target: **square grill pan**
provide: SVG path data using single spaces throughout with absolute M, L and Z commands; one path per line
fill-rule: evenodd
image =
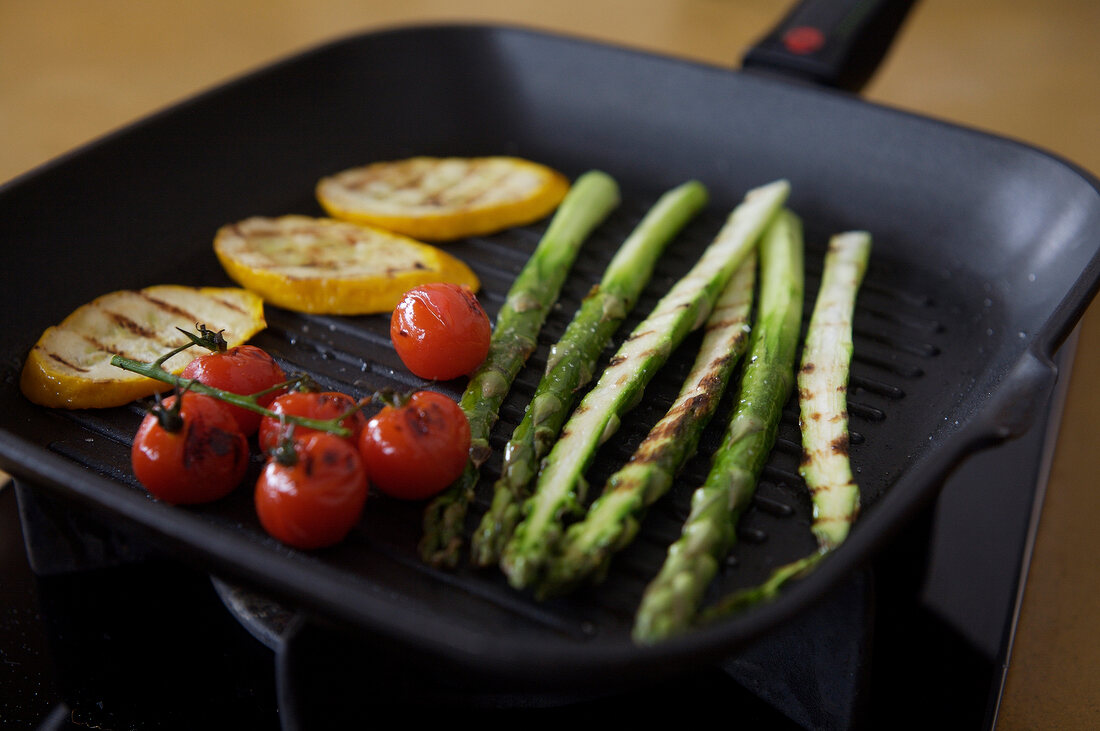
M 1100 197 L 1095 179 L 1073 166 L 1024 145 L 866 103 L 852 96 L 605 45 L 503 27 L 433 26 L 374 32 L 338 40 L 218 88 L 89 145 L 0 189 L 0 236 L 6 259 L 0 278 L 0 465 L 21 480 L 187 562 L 255 588 L 433 667 L 537 685 L 625 681 L 720 659 L 810 605 L 855 570 L 935 497 L 945 475 L 974 449 L 1023 433 L 1036 418 L 1036 396 L 1057 377 L 1049 359 L 1096 292 Z M 17 389 L 21 361 L 42 330 L 101 293 L 162 283 L 230 285 L 211 253 L 218 226 L 252 215 L 322 214 L 311 192 L 319 177 L 354 165 L 415 155 L 518 154 L 553 166 L 573 177 L 593 167 L 609 172 L 623 186 L 624 202 L 586 244 L 533 355 L 505 403 L 469 527 L 483 514 L 501 450 L 536 384 L 548 350 L 615 250 L 660 193 L 692 177 L 709 187 L 712 205 L 673 243 L 614 347 L 695 260 L 747 189 L 782 176 L 793 182 L 790 205 L 805 221 L 808 318 L 828 237 L 839 230 L 867 228 L 876 244 L 857 308 L 850 399 L 853 465 L 862 491 L 863 513 L 847 543 L 815 572 L 770 604 L 653 648 L 635 648 L 628 639 L 633 609 L 674 538 L 731 406 L 728 397 L 672 492 L 652 508 L 634 545 L 617 557 L 606 584 L 542 604 L 509 588 L 498 571 L 432 570 L 416 557 L 422 507 L 372 495 L 360 527 L 339 547 L 311 553 L 290 550 L 262 533 L 245 487 L 213 505 L 175 508 L 149 499 L 129 471 L 129 446 L 143 408 L 69 412 L 36 408 Z M 388 317 L 311 317 L 268 306 L 268 329 L 254 339 L 291 371 L 308 371 L 322 384 L 360 396 L 385 386 L 424 387 L 404 370 L 388 343 Z M 740 542 L 712 588 L 711 597 L 765 577 L 773 567 L 812 550 L 810 504 L 797 472 L 799 441 L 796 404 L 791 402 L 756 498 L 740 525 Z M 483 279 L 481 299 L 491 317 L 546 226 L 545 222 L 447 246 Z M 697 335 L 680 347 L 587 475 L 595 491 L 666 410 L 693 358 Z M 458 398 L 462 381 L 431 386 Z

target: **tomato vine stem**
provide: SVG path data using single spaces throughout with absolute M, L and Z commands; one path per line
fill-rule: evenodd
M 168 358 L 196 344 L 192 342 L 178 348 L 150 363 L 114 355 L 111 360 L 112 365 L 177 387 L 210 396 L 244 409 L 283 420 L 287 422 L 344 437 L 350 436 L 353 432 L 340 424 L 342 417 L 326 420 L 321 420 L 286 414 L 278 414 L 258 404 L 257 398 L 275 389 L 295 386 L 309 376 L 298 376 L 270 389 L 251 395 L 236 394 L 203 384 L 195 380 L 181 377 L 164 369 L 162 365 Z

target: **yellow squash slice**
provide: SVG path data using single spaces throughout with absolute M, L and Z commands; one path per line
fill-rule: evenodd
M 431 282 L 447 282 L 467 286 L 476 291 L 479 286 L 479 279 L 464 262 L 430 245 L 377 228 L 329 219 L 291 215 L 277 218 L 254 217 L 220 228 L 215 239 L 215 252 L 229 276 L 270 303 L 288 309 L 309 313 L 350 315 L 390 312 L 409 288 Z
M 172 285 L 159 285 L 137 291 L 123 290 L 104 295 L 78 308 L 58 325 L 47 329 L 29 353 L 22 372 L 21 389 L 28 399 L 43 406 L 72 409 L 114 407 L 165 389 L 169 385 L 112 366 L 109 361 L 114 354 L 149 362 L 188 341 L 176 328 L 194 331 L 197 323 L 215 331 L 220 330 L 230 346 L 242 344 L 265 327 L 262 299 L 252 293 L 238 288 L 196 288 Z M 192 348 L 174 356 L 164 364 L 166 369 L 178 373 L 194 358 L 208 351 Z
M 347 170 L 321 180 L 315 190 L 321 204 L 332 217 L 369 224 L 426 241 L 446 241 L 476 235 L 484 235 L 541 219 L 553 211 L 568 191 L 570 181 L 561 174 L 543 165 L 513 157 L 449 158 L 416 157 L 405 160 L 382 162 Z

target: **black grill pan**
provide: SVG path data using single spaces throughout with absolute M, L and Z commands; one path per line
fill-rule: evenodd
M 974 449 L 1023 433 L 1034 421 L 1039 394 L 1057 377 L 1050 358 L 1090 301 L 1097 287 L 1100 209 L 1097 181 L 1071 165 L 1017 143 L 870 104 L 844 94 L 589 42 L 502 27 L 432 26 L 368 33 L 333 42 L 207 93 L 96 142 L 0 189 L 0 234 L 5 262 L 0 277 L 0 465 L 25 485 L 214 573 L 261 589 L 309 613 L 438 667 L 541 684 L 650 677 L 723 657 L 822 598 L 933 499 L 946 474 Z M 93 412 L 50 411 L 28 403 L 17 389 L 20 364 L 40 332 L 79 305 L 110 290 L 161 283 L 228 284 L 211 251 L 218 226 L 252 215 L 321 214 L 311 192 L 317 178 L 355 164 L 414 155 L 518 154 L 577 175 L 592 167 L 609 171 L 624 187 L 624 203 L 588 242 L 536 352 L 506 404 L 494 438 L 498 450 L 523 411 L 547 351 L 624 236 L 661 192 L 692 177 L 707 183 L 713 202 L 665 255 L 626 332 L 691 264 L 747 189 L 783 176 L 793 183 L 791 206 L 806 222 L 809 311 L 829 234 L 862 227 L 873 232 L 876 247 L 857 310 L 851 401 L 854 462 L 865 510 L 849 541 L 814 573 L 770 604 L 654 648 L 636 649 L 627 638 L 633 609 L 685 514 L 689 492 L 704 472 L 729 400 L 672 493 L 654 507 L 636 543 L 617 558 L 606 585 L 543 604 L 508 588 L 498 572 L 432 570 L 416 557 L 421 506 L 372 497 L 360 528 L 341 546 L 311 554 L 288 550 L 262 533 L 246 487 L 219 503 L 195 508 L 170 507 L 147 498 L 130 473 L 127 449 L 142 412 L 138 406 Z M 418 387 L 389 349 L 385 317 L 309 317 L 268 307 L 269 328 L 255 339 L 289 369 L 309 371 L 321 382 L 360 396 L 384 386 Z M 712 595 L 759 580 L 774 566 L 811 550 L 809 501 L 797 475 L 799 432 L 792 402 L 755 503 L 742 520 L 740 543 Z M 491 315 L 546 225 L 542 223 L 450 246 L 483 278 L 482 299 Z M 689 340 L 666 367 L 619 434 L 603 448 L 590 477 L 594 486 L 618 465 L 669 403 L 699 341 Z M 471 519 L 480 518 L 497 458 L 491 462 Z M 457 397 L 463 383 L 436 386 Z

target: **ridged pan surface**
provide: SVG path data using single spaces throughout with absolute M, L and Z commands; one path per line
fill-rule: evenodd
M 970 451 L 1030 425 L 1035 394 L 1056 376 L 1046 361 L 1095 293 L 1100 204 L 1095 181 L 1072 167 L 1028 147 L 825 92 L 597 44 L 505 28 L 435 27 L 366 34 L 321 47 L 177 106 L 13 182 L 0 192 L 0 240 L 5 250 L 0 337 L 0 465 L 22 479 L 214 573 L 238 580 L 426 660 L 494 676 L 561 682 L 652 674 L 719 658 L 789 618 L 837 584 L 935 496 L 944 476 Z M 616 558 L 606 584 L 543 603 L 510 589 L 497 571 L 431 569 L 417 558 L 421 506 L 372 496 L 360 527 L 337 548 L 310 553 L 289 550 L 262 533 L 246 486 L 214 505 L 178 509 L 148 499 L 129 471 L 129 444 L 142 414 L 140 406 L 68 413 L 34 407 L 17 390 L 21 360 L 42 330 L 99 293 L 160 283 L 228 284 L 210 248 L 217 227 L 251 215 L 321 214 L 311 192 L 319 177 L 354 165 L 415 155 L 516 154 L 549 164 L 573 177 L 593 167 L 605 170 L 623 185 L 624 202 L 586 244 L 530 360 L 504 406 L 471 520 L 484 513 L 501 448 L 535 387 L 548 349 L 624 238 L 660 193 L 690 178 L 701 179 L 711 191 L 711 205 L 670 247 L 617 343 L 694 261 L 746 190 L 783 176 L 793 184 L 790 206 L 807 225 L 807 320 L 829 234 L 858 227 L 872 231 L 875 249 L 857 307 L 850 401 L 853 464 L 862 492 L 864 512 L 849 542 L 815 573 L 772 603 L 655 648 L 639 649 L 628 640 L 633 609 L 687 512 L 689 492 L 703 477 L 732 400 L 729 396 L 671 493 L 652 508 L 635 543 Z M 308 371 L 321 383 L 359 396 L 385 386 L 420 387 L 389 347 L 387 317 L 310 317 L 268 307 L 269 328 L 254 339 L 292 371 Z M 796 471 L 800 448 L 796 405 L 786 407 L 777 442 L 729 565 L 724 566 L 710 596 L 758 581 L 774 566 L 812 550 L 810 503 Z M 545 228 L 544 222 L 447 246 L 483 279 L 482 301 L 492 316 Z M 694 356 L 695 335 L 676 352 L 618 434 L 602 447 L 588 478 L 596 491 L 668 406 Z M 434 385 L 457 398 L 463 383 Z

